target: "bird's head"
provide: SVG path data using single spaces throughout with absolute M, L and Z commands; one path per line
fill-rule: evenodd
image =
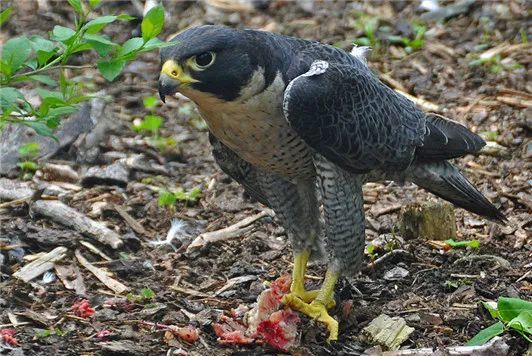
M 172 39 L 177 45 L 161 49 L 161 62 L 162 66 L 159 79 L 159 93 L 163 102 L 166 95 L 170 95 L 180 92 L 195 101 L 201 101 L 201 97 L 208 96 L 227 101 L 231 101 L 240 96 L 242 90 L 249 82 L 259 65 L 257 57 L 250 48 L 250 43 L 242 31 L 219 26 L 201 26 L 186 30 Z

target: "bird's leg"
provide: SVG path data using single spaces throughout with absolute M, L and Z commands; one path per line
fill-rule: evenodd
M 363 259 L 364 243 L 364 216 L 362 186 L 365 176 L 355 176 L 343 170 L 317 154 L 315 160 L 324 211 L 324 216 L 328 245 L 332 254 L 329 266 L 323 284 L 316 297 L 309 305 L 300 299 L 286 301 L 291 307 L 325 324 L 329 331 L 329 341 L 338 340 L 338 322 L 327 313 L 327 307 L 334 303 L 334 289 L 339 276 L 339 271 L 348 273 L 357 270 Z
M 317 295 L 317 293 L 311 293 L 311 295 L 305 290 L 304 283 L 304 277 L 307 265 L 310 255 L 309 249 L 304 249 L 303 251 L 295 254 L 294 259 L 294 266 L 292 274 L 292 283 L 290 289 L 290 294 L 308 303 L 314 299 Z
M 283 303 L 304 314 L 325 324 L 329 332 L 328 341 L 336 341 L 338 338 L 338 323 L 334 318 L 330 316 L 327 310 L 328 309 L 335 304 L 334 297 L 334 292 L 335 286 L 339 277 L 339 273 L 333 269 L 329 268 L 327 271 L 324 281 L 320 290 L 308 292 L 306 293 L 317 292 L 317 294 L 310 304 L 302 300 L 302 298 L 292 297 L 292 293 L 286 295 L 283 299 Z
M 290 293 L 284 296 L 284 300 L 285 304 L 290 304 L 290 300 L 299 299 L 305 303 L 309 303 L 316 299 L 319 293 L 319 290 L 314 290 L 306 291 L 304 284 L 304 277 L 306 269 L 307 264 L 310 256 L 310 249 L 304 249 L 303 251 L 295 254 L 294 259 L 294 266 L 292 274 L 292 281 L 290 289 Z M 335 306 L 333 298 L 332 301 L 327 304 L 329 308 Z

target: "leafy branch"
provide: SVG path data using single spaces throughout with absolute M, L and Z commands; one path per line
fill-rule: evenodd
M 113 81 L 123 70 L 127 62 L 136 59 L 139 54 L 172 45 L 157 39 L 164 25 L 164 10 L 161 5 L 154 7 L 145 15 L 141 24 L 142 37 L 134 37 L 121 44 L 113 42 L 109 37 L 100 33 L 106 26 L 116 21 L 128 21 L 135 18 L 125 14 L 100 16 L 88 21 L 94 9 L 100 4 L 102 0 L 88 0 L 86 4 L 81 0 L 67 0 L 75 14 L 75 26 L 72 28 L 55 25 L 47 39 L 41 36 L 20 36 L 8 40 L 3 47 L 0 59 L 0 131 L 8 123 L 21 124 L 31 127 L 40 135 L 53 137 L 53 132 L 62 118 L 77 111 L 79 104 L 93 97 L 81 92 L 80 84 L 68 78 L 66 69 L 77 70 L 96 67 L 106 80 Z M 87 51 L 95 51 L 99 57 L 95 64 L 71 65 L 67 64 L 72 56 Z M 18 87 L 35 81 L 39 86 L 36 91 L 40 98 L 40 104 L 32 104 Z M 8 8 L 0 14 L 0 26 L 8 20 L 13 8 Z M 48 73 L 56 70 L 60 72 L 52 78 Z M 46 90 L 43 85 L 51 88 Z

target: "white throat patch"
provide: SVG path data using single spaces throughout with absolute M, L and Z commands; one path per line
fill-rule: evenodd
M 236 101 L 243 101 L 253 96 L 263 90 L 265 86 L 265 79 L 264 72 L 265 72 L 263 67 L 258 67 L 258 69 L 254 71 L 250 79 L 246 85 L 242 88 Z

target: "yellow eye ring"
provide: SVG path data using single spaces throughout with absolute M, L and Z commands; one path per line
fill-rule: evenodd
M 216 56 L 214 52 L 205 52 L 198 55 L 194 56 L 189 59 L 189 65 L 193 70 L 200 71 L 204 70 L 211 66 L 214 63 Z

